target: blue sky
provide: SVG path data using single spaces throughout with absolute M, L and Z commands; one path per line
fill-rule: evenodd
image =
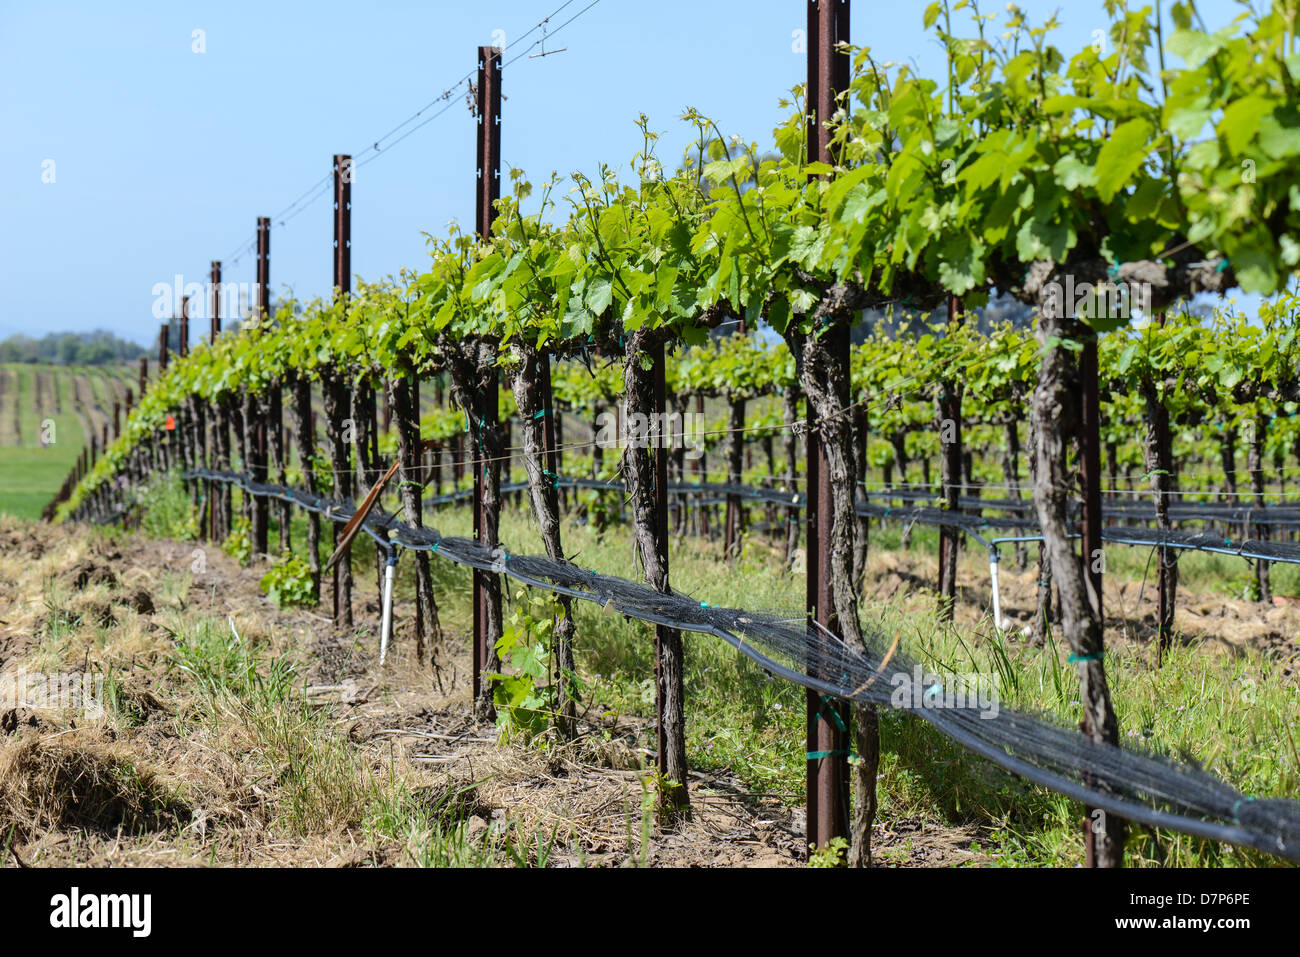
M 253 256 L 230 260 L 260 215 L 276 215 L 328 172 L 331 154 L 361 151 L 474 68 L 475 46 L 505 39 L 508 59 L 541 33 L 510 46 L 564 0 L 485 0 L 481 2 L 217 2 L 28 3 L 0 0 L 0 335 L 105 328 L 145 344 L 156 336 L 153 287 L 180 272 L 187 281 L 206 282 L 210 259 L 226 260 L 226 281 L 253 282 Z M 715 118 L 724 130 L 764 144 L 782 114 L 777 101 L 804 76 L 804 57 L 792 49 L 792 33 L 804 25 L 802 0 L 749 0 L 742 2 L 601 0 L 546 44 L 566 52 L 511 64 L 503 79 L 503 158 L 538 181 L 554 172 L 593 171 L 600 161 L 626 165 L 641 144 L 635 120 L 644 111 L 664 134 L 659 151 L 666 161 L 676 161 L 691 134 L 676 117 L 689 105 Z M 422 230 L 442 235 L 452 219 L 473 228 L 474 127 L 461 92 L 446 111 L 357 171 L 353 191 L 353 272 L 374 280 L 426 262 Z M 328 195 L 272 229 L 271 284 L 303 296 L 325 293 L 331 283 L 331 213 Z M 887 60 L 910 60 L 931 76 L 942 70 L 942 53 L 921 27 L 924 2 L 857 2 L 852 5 L 852 39 Z M 1036 22 L 1060 9 L 1062 46 L 1082 46 L 1105 22 L 1101 0 L 1021 0 Z M 1211 29 L 1237 13 L 1230 0 L 1202 0 L 1201 9 Z M 550 24 L 551 31 L 591 2 L 573 0 Z M 194 30 L 202 30 L 205 52 L 194 53 Z

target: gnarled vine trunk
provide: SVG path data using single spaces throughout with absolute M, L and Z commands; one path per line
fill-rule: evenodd
M 819 529 L 819 538 L 829 536 L 831 613 L 828 629 L 857 651 L 867 651 L 858 615 L 858 594 L 854 584 L 853 558 L 857 525 L 854 503 L 855 467 L 852 414 L 849 405 L 849 369 L 814 336 L 803 336 L 793 330 L 786 336 L 792 351 L 802 356 L 799 372 L 802 386 L 825 458 L 831 493 L 831 527 Z M 879 735 L 876 708 L 858 702 L 853 726 L 858 758 L 853 767 L 854 791 L 849 862 L 855 868 L 871 865 L 871 833 L 877 805 L 876 780 L 879 761 Z M 831 321 L 845 323 L 851 316 L 837 315 Z M 810 500 L 818 493 L 809 488 Z M 809 553 L 808 562 L 817 558 Z
M 256 482 L 266 482 L 266 464 L 263 449 L 265 439 L 262 431 L 265 427 L 262 416 L 262 400 L 250 389 L 245 389 L 243 395 L 244 449 L 247 455 L 246 470 Z M 267 528 L 269 512 L 267 498 L 249 495 L 249 513 L 253 553 L 263 555 L 267 553 Z
M 1077 482 L 1069 466 L 1069 449 L 1080 414 L 1078 366 L 1073 353 L 1058 342 L 1082 338 L 1082 329 L 1077 321 L 1051 315 L 1052 310 L 1044 310 L 1038 335 L 1044 348 L 1038 383 L 1033 394 L 1031 417 L 1035 440 L 1034 505 L 1060 599 L 1062 628 L 1079 670 L 1084 717 L 1083 730 L 1092 740 L 1117 745 L 1119 740 L 1118 722 L 1108 690 L 1103 656 L 1104 636 L 1101 607 L 1090 598 L 1081 560 L 1075 553 L 1070 540 L 1069 497 Z M 1095 860 L 1098 866 L 1121 867 L 1128 824 L 1118 816 L 1094 810 L 1092 819 Z
M 623 453 L 622 468 L 628 483 L 633 512 L 635 538 L 648 584 L 661 593 L 670 595 L 667 524 L 667 517 L 658 506 L 656 492 L 660 479 L 666 476 L 666 450 L 661 449 L 652 457 L 650 445 L 658 442 L 656 371 L 662 374 L 664 331 L 640 328 L 627 341 L 624 369 L 625 400 L 628 417 L 640 414 L 650 426 L 646 435 L 630 435 Z M 663 776 L 660 804 L 666 818 L 689 809 L 685 736 L 684 693 L 684 650 L 680 630 L 656 625 L 660 763 Z
M 333 496 L 339 502 L 348 502 L 353 496 L 349 450 L 346 442 L 344 421 L 349 407 L 346 384 L 340 374 L 326 372 L 322 378 L 325 416 L 328 422 L 326 441 L 333 481 Z M 351 561 L 351 544 L 334 566 L 334 618 L 336 626 L 348 628 L 353 627 L 352 602 L 353 575 Z M 337 544 L 340 524 L 330 521 L 331 542 Z
M 452 380 L 452 395 L 467 414 L 470 438 L 474 445 L 470 461 L 481 477 L 481 497 L 476 505 L 476 529 L 478 540 L 492 548 L 499 548 L 500 483 L 503 436 L 497 417 L 499 380 L 497 366 L 497 342 L 483 337 L 444 343 Z M 475 599 L 483 630 L 483 644 L 479 651 L 482 673 L 499 673 L 500 661 L 496 646 L 503 629 L 500 578 L 497 574 L 475 570 Z M 476 718 L 487 721 L 495 719 L 492 681 L 482 681 L 474 706 Z
M 281 381 L 277 379 L 272 381 L 268 389 L 265 415 L 270 465 L 274 471 L 275 481 L 282 486 L 286 483 L 286 472 L 287 460 L 283 424 L 283 394 Z M 286 501 L 279 501 L 276 506 L 279 531 L 279 550 L 282 555 L 290 554 L 290 538 L 291 504 Z
M 728 410 L 727 481 L 729 485 L 738 486 L 742 476 L 744 444 L 743 446 L 746 400 L 727 395 Z M 726 509 L 725 553 L 729 561 L 733 562 L 740 556 L 741 518 L 742 505 L 738 494 L 728 494 Z
M 520 416 L 525 468 L 531 500 L 547 556 L 554 560 L 565 561 L 562 545 L 559 508 L 558 479 L 554 435 L 547 441 L 545 425 L 549 415 L 554 424 L 554 411 L 550 406 L 550 356 L 539 353 L 530 343 L 519 343 L 513 348 L 518 365 L 513 378 L 513 390 Z M 576 731 L 576 668 L 573 652 L 574 623 L 571 597 L 560 595 L 556 598 L 563 610 L 554 630 L 553 650 L 557 675 L 557 701 L 554 727 L 562 739 L 571 739 Z
M 801 503 L 805 500 L 806 492 L 798 484 L 796 423 L 799 417 L 798 403 L 801 396 L 801 390 L 793 384 L 783 391 L 784 405 L 784 428 L 782 434 L 783 455 L 785 462 L 785 488 L 795 496 L 795 502 L 786 512 L 785 565 L 788 569 L 793 565 L 800 538 L 800 524 Z
M 314 460 L 316 453 L 316 441 L 312 408 L 312 388 L 310 379 L 300 374 L 294 374 L 290 381 L 291 397 L 291 423 L 305 490 L 312 494 L 316 493 L 314 477 Z M 317 605 L 320 601 L 321 566 L 319 549 L 320 537 L 320 515 L 314 511 L 308 511 L 306 551 L 312 582 L 312 596 Z
M 399 468 L 399 496 L 407 523 L 414 528 L 422 528 L 422 495 L 419 420 L 419 379 L 414 376 L 399 376 L 387 380 L 389 406 L 393 411 L 397 426 Z M 438 610 L 433 590 L 429 556 L 423 549 L 413 552 L 416 569 L 416 656 L 422 664 L 427 652 L 426 638 L 430 636 L 435 647 L 442 639 Z
M 1158 530 L 1167 533 L 1171 528 L 1169 509 L 1172 487 L 1173 463 L 1170 443 L 1169 414 L 1154 383 L 1148 382 L 1143 384 L 1144 414 L 1146 428 L 1145 461 L 1155 498 L 1155 511 Z M 1175 549 L 1160 546 L 1157 550 L 1158 563 L 1157 578 L 1157 667 L 1161 664 L 1172 638 L 1177 588 L 1177 562 Z

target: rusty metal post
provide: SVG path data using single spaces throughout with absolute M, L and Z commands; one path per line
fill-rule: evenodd
M 848 708 L 845 703 L 826 700 L 811 690 L 807 692 L 807 752 L 818 756 L 807 761 L 807 841 L 814 847 L 821 848 L 834 837 L 849 837 Z M 824 125 L 833 112 L 837 94 L 847 88 L 849 80 L 849 56 L 836 52 L 836 44 L 849 42 L 849 0 L 809 0 L 807 11 L 808 53 L 807 72 L 808 160 L 831 163 L 830 134 Z M 817 623 L 809 628 L 820 634 L 820 628 L 836 630 L 831 593 L 831 486 L 825 452 L 816 429 L 811 402 L 808 409 L 807 474 L 807 575 L 806 598 L 809 616 Z M 830 352 L 831 361 L 848 365 L 849 334 L 847 327 L 837 326 L 826 332 L 821 346 Z
M 1162 545 L 1157 550 L 1157 582 L 1158 602 L 1156 664 L 1157 670 L 1162 666 L 1164 654 L 1172 637 L 1172 626 L 1175 609 L 1170 606 L 1172 550 Z M 1170 481 L 1168 475 L 1158 471 L 1154 474 L 1157 489 L 1155 495 L 1156 523 L 1163 536 L 1167 526 Z M 1169 414 L 1162 401 L 1155 415 L 1155 453 L 1157 463 L 1165 458 L 1165 450 L 1170 449 Z M 1167 320 L 1167 313 L 1162 310 L 1157 317 L 1158 326 L 1163 330 Z M 1243 536 L 1246 532 L 1248 525 L 1243 527 Z M 1168 463 L 1172 468 L 1172 458 Z
M 948 380 L 941 384 L 939 403 L 940 422 L 941 470 L 945 510 L 959 512 L 963 452 L 961 411 L 962 387 L 959 382 Z M 957 555 L 959 536 L 956 527 L 945 525 L 940 527 L 939 571 L 939 620 L 952 621 L 955 612 Z M 960 297 L 949 295 L 947 304 L 949 329 L 956 329 L 962 322 Z
M 221 331 L 221 305 L 222 261 L 212 261 L 210 271 L 210 344 L 215 346 Z M 219 542 L 221 522 L 219 502 L 225 494 L 217 482 L 208 482 L 207 490 L 209 527 L 208 532 L 210 540 Z M 214 401 L 211 405 L 211 427 L 209 447 L 209 465 L 216 468 L 218 448 L 222 447 L 217 435 L 228 427 L 223 406 Z
M 138 384 L 138 394 L 142 399 L 146 391 L 148 378 L 148 369 L 149 361 L 147 355 L 140 357 Z
M 500 113 L 501 101 L 501 49 L 496 47 L 482 46 L 478 48 L 478 77 L 476 111 L 477 116 L 476 231 L 481 238 L 488 238 L 496 214 L 494 203 L 500 196 L 500 163 L 501 141 Z
M 189 329 L 189 312 L 190 296 L 183 296 L 182 301 L 178 335 L 178 357 L 183 358 L 188 357 Z
M 211 345 L 215 345 L 221 331 L 221 305 L 222 261 L 211 261 L 210 268 L 209 340 Z M 222 441 L 219 437 L 228 428 L 223 402 L 212 401 L 210 405 L 211 418 L 208 439 L 208 467 L 218 467 L 218 454 Z M 213 542 L 220 541 L 222 501 L 225 494 L 224 487 L 215 482 L 207 482 L 208 536 Z
M 354 169 L 351 156 L 336 153 L 333 157 L 333 283 L 336 295 L 346 301 L 351 289 L 350 240 L 351 210 L 351 188 Z M 352 622 L 351 597 L 351 545 L 334 566 L 332 581 L 335 622 L 351 627 Z M 344 387 L 338 372 L 333 372 L 323 377 L 322 389 L 334 390 L 334 409 L 346 408 L 351 405 L 342 394 Z M 340 463 L 341 470 L 334 478 L 336 494 L 345 499 L 351 496 L 351 472 L 346 463 Z M 337 545 L 339 527 L 336 522 L 330 522 L 331 543 Z M 326 427 L 332 432 L 341 426 L 339 421 L 330 421 Z M 329 442 L 335 439 L 330 434 Z
M 190 450 L 188 414 L 184 403 L 176 411 L 176 431 L 173 437 L 176 441 L 177 451 L 182 469 L 191 465 L 186 460 Z M 181 307 L 178 324 L 176 353 L 181 360 L 188 356 L 189 327 L 189 309 L 190 297 L 183 295 L 181 301 Z M 192 497 L 197 503 L 197 484 L 186 482 L 185 485 L 191 488 Z
M 210 284 L 210 343 L 215 344 L 221 331 L 221 301 L 222 263 L 218 261 L 211 261 Z
M 269 271 L 270 217 L 258 217 L 256 235 L 257 266 L 256 271 L 256 317 L 260 323 L 269 317 L 270 283 Z
M 1101 462 L 1098 346 L 1096 334 L 1089 332 L 1080 355 L 1079 371 L 1081 386 L 1081 406 L 1079 448 L 1080 482 L 1082 497 L 1082 521 L 1081 526 L 1085 584 L 1095 614 L 1100 618 L 1103 612 L 1102 587 L 1103 573 L 1102 550 Z
M 170 322 L 162 324 L 160 328 L 158 347 L 158 358 L 159 374 L 162 375 L 167 370 L 169 342 L 169 336 Z
M 1104 629 L 1102 538 L 1100 414 L 1098 345 L 1096 332 L 1088 331 L 1079 357 L 1079 373 L 1081 392 L 1079 444 L 1079 471 L 1082 500 L 1081 532 L 1082 544 L 1083 579 L 1089 601 Z M 1093 828 L 1093 809 L 1086 806 L 1084 818 L 1085 864 L 1089 868 L 1097 866 L 1095 851 L 1096 837 Z M 1080 729 L 1091 736 L 1090 718 L 1086 713 Z
M 481 45 L 478 49 L 478 75 L 476 109 L 477 130 L 476 147 L 476 231 L 484 241 L 489 237 L 496 212 L 494 205 L 500 194 L 500 153 L 501 49 Z M 481 672 L 491 653 L 487 631 L 491 601 L 499 599 L 499 593 L 488 586 L 488 573 L 476 570 L 473 574 L 473 635 L 472 696 L 477 702 L 483 693 Z M 484 459 L 481 435 L 497 427 L 498 403 L 494 387 L 490 394 L 483 397 L 480 427 L 480 446 L 474 459 L 474 538 L 490 547 L 496 547 L 498 542 L 487 540 L 488 523 L 483 502 L 485 471 L 489 465 Z
M 120 437 L 121 431 L 121 402 L 115 399 L 113 403 L 112 422 L 112 432 L 114 439 Z M 129 403 L 130 390 L 128 388 L 127 393 Z
M 337 153 L 333 158 L 334 206 L 333 281 L 338 294 L 345 296 L 350 293 L 351 269 L 350 262 L 351 188 L 354 169 L 351 156 Z
M 256 298 L 254 308 L 254 319 L 260 323 L 269 315 L 269 243 L 270 217 L 258 217 L 256 233 Z M 252 406 L 256 418 L 251 431 L 253 447 L 247 450 L 250 461 L 250 471 L 254 480 L 263 483 L 267 481 L 267 473 L 265 403 L 263 399 L 255 397 Z M 251 505 L 253 514 L 252 519 L 253 549 L 256 554 L 264 554 L 268 552 L 267 533 L 269 509 L 269 500 L 262 496 L 254 496 Z
M 268 436 L 275 438 L 272 445 L 280 459 L 276 481 L 284 485 L 282 424 L 283 420 L 281 383 L 277 378 L 268 384 L 267 393 L 258 404 L 259 416 L 257 435 L 257 463 L 262 482 L 269 481 Z M 271 288 L 269 268 L 271 222 L 269 217 L 259 217 L 257 232 L 257 314 L 259 322 L 268 322 L 270 318 L 270 292 Z M 256 500 L 259 516 L 256 526 L 262 539 L 262 552 L 268 551 L 270 501 L 263 497 Z M 289 502 L 278 502 L 277 507 L 282 552 L 287 551 Z M 214 342 L 220 329 L 215 308 L 212 334 Z M 220 263 L 213 262 L 213 271 L 216 283 L 220 283 Z M 214 291 L 214 300 L 218 299 L 218 293 Z

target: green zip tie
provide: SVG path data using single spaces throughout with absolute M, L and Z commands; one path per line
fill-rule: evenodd
M 847 732 L 848 728 L 843 719 L 833 707 L 828 709 L 830 716 L 834 723 L 841 732 Z M 831 701 L 831 697 L 823 694 L 821 698 L 823 705 L 828 705 Z M 816 717 L 820 719 L 824 718 L 823 709 L 819 709 Z
M 830 750 L 806 752 L 806 759 L 810 761 L 837 756 L 853 756 L 852 749 L 837 749 L 835 750 Z
M 1216 273 L 1221 273 L 1226 270 L 1229 265 L 1230 261 L 1228 257 L 1224 257 L 1221 263 L 1216 269 Z
M 699 604 L 702 609 L 706 609 L 710 607 L 710 605 L 707 601 L 703 601 Z
M 433 543 L 430 550 L 433 552 L 437 552 L 441 539 Z
M 1094 662 L 1103 660 L 1104 656 L 1104 652 L 1098 652 L 1082 656 L 1071 653 L 1068 657 L 1068 662 L 1073 663 Z
M 539 411 L 531 417 L 535 420 L 542 419 L 547 415 L 548 410 L 544 409 Z
M 1238 810 L 1241 804 L 1247 802 L 1252 802 L 1256 799 L 1251 796 L 1246 796 L 1234 802 L 1232 809 L 1232 815 L 1235 822 L 1240 823 L 1240 820 L 1238 816 Z

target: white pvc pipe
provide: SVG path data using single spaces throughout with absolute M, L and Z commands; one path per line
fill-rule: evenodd
M 1001 631 L 1004 626 L 1001 613 L 999 586 L 999 563 L 997 553 L 990 553 L 990 571 L 992 583 L 992 600 L 993 620 L 996 630 Z
M 385 566 L 380 655 L 379 662 L 381 666 L 385 663 L 391 635 L 392 617 L 392 600 L 394 577 L 394 564 L 390 562 Z

